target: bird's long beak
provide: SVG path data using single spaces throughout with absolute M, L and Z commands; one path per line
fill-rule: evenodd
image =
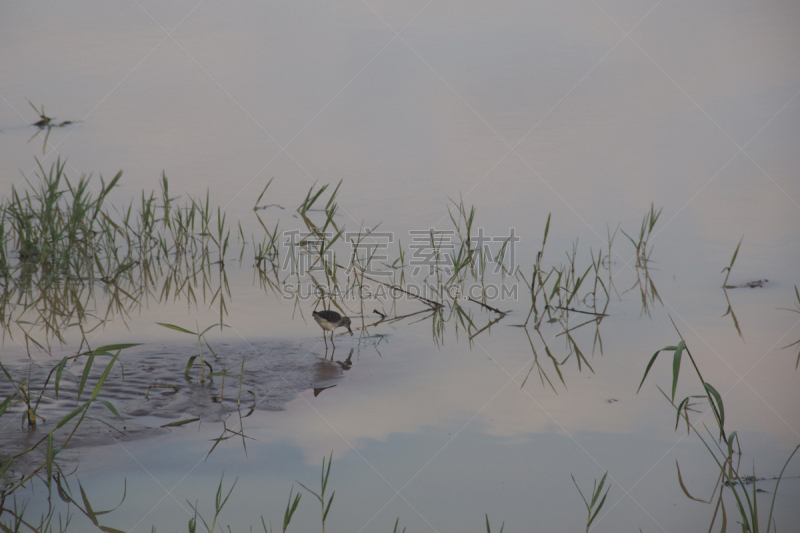
M 353 336 L 353 334 L 352 330 L 348 327 L 348 330 L 351 336 Z

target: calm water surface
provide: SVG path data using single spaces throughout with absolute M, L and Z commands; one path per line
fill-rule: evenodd
M 274 180 L 261 204 L 281 204 L 259 212 L 267 227 L 304 228 L 295 211 L 311 185 L 340 182 L 338 222 L 352 231 L 377 225 L 409 252 L 415 231 L 450 228 L 449 198 L 477 207 L 476 223 L 491 237 L 519 236 L 513 261 L 529 276 L 549 212 L 552 216 L 544 263 L 563 263 L 577 241 L 580 272 L 617 226 L 634 235 L 651 203 L 664 209 L 652 237 L 652 278 L 662 299 L 644 313 L 636 280 L 634 249 L 620 232 L 613 243 L 611 267 L 616 290 L 600 329 L 604 351 L 592 350 L 595 329 L 575 333 L 593 371 L 572 361 L 563 367 L 563 383 L 545 363 L 553 388 L 532 369 L 534 347 L 541 356 L 546 341 L 560 362 L 569 352 L 560 328 L 544 324 L 541 336 L 512 326 L 524 322 L 530 302 L 520 281 L 509 278 L 519 297 L 492 302 L 510 314 L 471 341 L 454 319 L 437 338 L 430 321 L 383 324 L 368 331 L 385 337 L 339 336 L 332 364 L 310 315 L 314 301 L 296 303 L 260 286 L 252 262 L 253 250 L 237 243 L 226 256 L 228 329 L 208 332 L 209 344 L 225 356 L 252 355 L 264 379 L 248 384 L 271 401 L 246 418 L 184 406 L 185 396 L 153 407 L 131 392 L 127 423 L 152 427 L 197 415 L 202 421 L 145 438 L 116 440 L 77 449 L 69 460 L 97 510 L 115 506 L 127 482 L 126 502 L 101 523 L 127 531 L 184 531 L 194 502 L 210 517 L 217 484 L 237 484 L 220 520 L 237 532 L 259 524 L 262 515 L 278 529 L 289 490 L 299 482 L 316 489 L 322 457 L 333 453 L 330 489 L 337 492 L 326 531 L 391 531 L 397 516 L 408 531 L 482 531 L 487 512 L 494 528 L 509 531 L 576 531 L 585 528 L 584 506 L 570 476 L 586 491 L 607 470 L 612 489 L 592 531 L 685 531 L 707 529 L 714 507 L 687 500 L 676 479 L 676 459 L 691 494 L 707 499 L 717 478 L 716 467 L 697 437 L 674 431 L 674 411 L 655 387 L 670 389 L 670 363 L 660 359 L 638 396 L 636 390 L 652 352 L 678 341 L 670 316 L 725 403 L 726 427 L 739 433 L 746 465 L 755 464 L 756 475 L 773 478 L 800 439 L 797 351 L 780 349 L 800 338 L 800 315 L 777 308 L 793 308 L 800 260 L 800 156 L 796 148 L 800 132 L 800 6 L 795 2 L 625 3 L 504 2 L 500 3 L 376 2 L 270 4 L 195 2 L 48 2 L 0 7 L 0 189 L 4 195 L 34 176 L 37 156 L 46 169 L 61 156 L 70 176 L 125 173 L 108 202 L 121 207 L 158 187 L 163 171 L 178 202 L 206 195 L 226 211 L 228 225 L 259 242 L 264 233 L 252 208 L 268 180 Z M 197 303 L 149 301 L 93 332 L 92 343 L 143 342 L 124 354 L 130 366 L 161 353 L 182 362 L 196 348 L 189 336 L 159 327 L 157 321 L 201 328 L 220 321 L 220 302 L 208 294 Z M 779 532 L 800 520 L 800 461 L 789 465 L 776 502 Z M 744 238 L 729 283 L 769 279 L 763 288 L 727 291 L 742 335 L 733 326 L 720 273 Z M 315 500 L 306 492 L 289 531 L 314 531 L 320 527 Z M 50 116 L 77 123 L 34 136 L 37 117 L 26 98 Z M 2 362 L 15 365 L 24 353 L 17 337 L 5 337 Z M 41 484 L 25 493 L 33 516 L 48 506 Z M 224 430 L 242 425 L 249 439 L 231 438 L 208 452 Z M 678 397 L 697 393 L 685 362 Z M 495 316 L 474 306 L 473 316 L 482 326 Z M 397 313 L 419 311 L 421 303 L 402 301 Z M 65 354 L 77 349 L 77 337 L 67 330 Z M 108 306 L 100 290 L 93 303 L 98 314 Z M 4 438 L 19 424 L 4 417 Z M 296 379 L 282 390 L 275 374 Z M 46 354 L 34 354 L 43 366 L 54 364 Z M 758 486 L 772 493 L 774 480 Z

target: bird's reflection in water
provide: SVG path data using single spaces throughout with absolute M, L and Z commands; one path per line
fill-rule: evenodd
M 343 371 L 349 370 L 352 366 L 352 356 L 355 348 L 351 348 L 347 358 L 343 361 L 337 360 L 333 361 L 341 367 Z M 337 385 L 330 385 L 332 386 L 316 388 L 313 389 L 314 394 L 315 398 L 325 390 L 335 387 Z M 333 359 L 333 354 L 330 358 Z
M 349 370 L 352 366 L 352 357 L 354 350 L 352 347 L 347 358 L 343 361 L 334 361 L 338 364 L 339 364 L 343 371 L 345 371 Z

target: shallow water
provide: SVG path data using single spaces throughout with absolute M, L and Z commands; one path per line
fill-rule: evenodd
M 216 265 L 196 281 L 197 305 L 184 293 L 162 299 L 163 278 L 124 313 L 116 310 L 91 334 L 92 345 L 144 342 L 126 351 L 105 392 L 142 438 L 124 438 L 99 421 L 60 457 L 76 472 L 96 509 L 116 506 L 127 482 L 126 503 L 100 523 L 128 531 L 183 530 L 196 500 L 207 519 L 222 474 L 225 487 L 239 479 L 220 521 L 239 531 L 264 519 L 278 527 L 289 491 L 299 481 L 315 489 L 323 456 L 333 453 L 331 531 L 391 531 L 396 518 L 411 531 L 482 530 L 487 512 L 494 530 L 573 531 L 585 527 L 583 505 L 570 474 L 585 493 L 607 470 L 612 490 L 593 530 L 680 531 L 706 529 L 714 508 L 686 499 L 676 478 L 676 459 L 691 494 L 707 499 L 716 479 L 715 465 L 697 438 L 674 430 L 674 411 L 655 387 L 670 389 L 671 366 L 666 353 L 635 394 L 652 352 L 678 341 L 671 317 L 698 361 L 704 377 L 723 395 L 728 429 L 739 431 L 745 465 L 755 464 L 756 476 L 774 478 L 800 437 L 797 351 L 781 348 L 800 338 L 800 315 L 777 308 L 792 308 L 800 253 L 800 183 L 797 179 L 800 73 L 796 2 L 626 5 L 606 2 L 578 6 L 555 2 L 476 4 L 419 3 L 290 4 L 138 3 L 52 3 L 6 6 L 0 21 L 0 184 L 4 195 L 32 178 L 38 156 L 46 169 L 56 157 L 68 158 L 68 175 L 125 173 L 108 202 L 121 207 L 158 186 L 163 170 L 180 202 L 208 195 L 226 211 L 230 228 L 241 222 L 248 246 L 264 234 L 252 206 L 269 179 L 275 178 L 261 204 L 280 204 L 257 213 L 268 228 L 304 229 L 294 210 L 315 181 L 340 185 L 338 222 L 354 232 L 363 224 L 387 232 L 388 255 L 395 258 L 398 240 L 412 257 L 413 231 L 449 228 L 448 197 L 477 207 L 476 223 L 491 237 L 519 236 L 513 263 L 529 276 L 549 213 L 553 213 L 544 263 L 564 262 L 576 239 L 581 272 L 617 225 L 633 236 L 651 203 L 664 208 L 652 239 L 651 276 L 662 299 L 643 312 L 632 245 L 617 232 L 610 266 L 616 290 L 600 327 L 602 355 L 592 326 L 574 334 L 592 369 L 570 358 L 557 375 L 543 344 L 560 363 L 569 353 L 557 323 L 527 333 L 520 328 L 530 304 L 520 280 L 506 279 L 517 295 L 491 304 L 511 313 L 472 340 L 454 318 L 440 335 L 421 316 L 361 329 L 391 309 L 387 300 L 347 301 L 357 334 L 337 337 L 333 364 L 310 314 L 314 301 L 295 302 L 262 285 L 252 265 L 253 250 L 235 243 L 225 258 L 228 291 Z M 197 330 L 222 320 L 231 328 L 210 330 L 206 339 L 233 375 L 242 356 L 249 359 L 244 386 L 256 399 L 235 410 L 238 383 L 231 377 L 220 405 L 220 377 L 205 385 L 183 379 L 183 367 L 198 348 L 190 336 L 158 326 L 158 321 Z M 776 502 L 780 531 L 798 520 L 798 460 L 789 465 Z M 63 351 L 52 338 L 54 357 L 36 352 L 32 380 L 77 349 L 77 331 L 70 326 Z M 24 337 L 4 335 L 3 362 L 24 376 Z M 289 530 L 319 529 L 318 510 L 307 492 Z M 50 116 L 76 124 L 37 133 L 27 98 Z M 767 279 L 763 287 L 722 290 L 724 268 L 744 236 L 729 285 Z M 98 285 L 86 308 L 104 320 L 110 296 Z M 46 493 L 40 485 L 27 491 L 32 515 L 47 507 Z M 3 418 L 3 449 L 17 439 L 18 415 Z M 698 393 L 685 360 L 676 397 Z M 481 328 L 497 314 L 463 301 Z M 155 388 L 143 399 L 148 384 L 180 384 L 175 396 Z M 50 421 L 75 405 L 45 403 Z M 397 315 L 426 308 L 417 301 L 400 300 Z M 196 417 L 201 421 L 166 430 L 163 423 Z M 530 372 L 535 351 L 547 377 Z M 65 378 L 64 398 L 74 393 L 75 380 Z M 100 407 L 102 421 L 121 424 Z

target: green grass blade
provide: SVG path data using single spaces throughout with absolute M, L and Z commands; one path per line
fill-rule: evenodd
M 549 213 L 547 218 L 546 225 L 544 232 L 542 247 L 543 249 L 546 242 L 548 236 L 551 218 L 551 213 Z
M 325 521 L 329 512 L 335 495 L 335 490 L 331 495 L 330 500 L 329 498 L 328 504 L 323 514 L 323 521 Z
M 574 477 L 574 476 L 571 475 L 572 480 L 580 494 L 584 502 L 587 509 L 591 509 L 589 503 L 584 496 Z
M 682 353 L 685 347 L 684 341 L 681 341 L 675 349 L 673 357 L 673 373 L 672 394 L 672 398 L 673 404 L 678 381 L 681 361 L 682 357 Z
M 124 421 L 124 419 L 117 409 L 115 407 L 113 404 L 106 400 L 101 399 L 97 401 L 101 402 L 104 405 L 119 419 Z
M 720 395 L 713 386 L 708 383 L 704 383 L 706 391 L 710 394 L 710 398 L 713 399 L 712 408 L 714 408 L 715 416 L 719 425 L 720 431 L 722 431 L 724 427 L 724 408 L 721 396 Z
M 129 348 L 141 345 L 143 343 L 122 343 L 120 344 L 114 344 L 102 346 L 95 349 L 93 353 L 100 355 L 112 355 L 112 352 Z
M 271 184 L 274 178 L 274 177 L 269 180 L 259 196 L 256 201 L 254 206 L 254 210 L 256 210 L 262 198 Z
M 681 401 L 677 408 L 675 431 L 677 431 L 678 426 L 680 422 L 682 412 L 688 405 L 689 399 L 691 398 L 687 397 Z
M 325 210 L 329 210 L 334 201 L 336 197 L 340 187 L 344 179 L 340 179 L 340 181 L 332 193 L 330 198 L 327 204 Z
M 305 486 L 305 485 L 298 481 L 298 484 L 302 487 L 307 491 L 316 497 L 320 502 L 324 503 L 322 500 L 321 496 L 312 490 Z
M 729 265 L 722 270 L 722 272 L 728 271 L 726 277 L 723 283 L 723 287 L 726 285 L 731 272 L 733 266 L 738 255 L 739 250 L 743 240 L 744 235 L 738 243 L 732 258 Z
M 0 404 L 0 417 L 3 417 L 2 416 L 11 404 L 11 401 L 16 397 L 17 393 L 18 392 L 14 391 L 4 400 L 2 404 Z
M 589 523 L 593 522 L 599 512 L 602 508 L 606 500 L 608 493 L 608 489 L 599 503 L 596 509 L 589 519 Z
M 758 525 L 757 495 L 757 486 L 755 470 L 754 463 L 753 465 L 753 475 L 752 473 L 753 480 L 752 487 L 753 485 L 752 498 L 752 516 L 753 524 Z
M 656 360 L 661 351 L 667 351 L 677 349 L 673 346 L 669 346 L 657 351 L 652 357 L 647 366 L 639 387 L 637 390 L 637 395 L 640 390 L 648 374 Z
M 94 525 L 99 527 L 98 521 L 86 494 L 81 484 L 79 482 L 79 487 L 83 501 L 85 507 L 84 512 L 88 518 L 92 521 Z
M 79 406 L 70 413 L 60 420 L 54 429 L 54 431 L 62 427 L 82 411 L 88 408 L 91 402 L 92 401 L 87 401 Z
M 291 489 L 284 516 L 283 531 L 287 531 L 286 530 L 299 504 L 302 494 L 298 493 L 292 501 L 292 495 L 293 489 Z
M 51 482 L 52 476 L 52 469 L 55 453 L 54 454 L 53 438 L 53 434 L 51 433 L 47 435 L 46 456 L 46 466 L 47 484 L 49 488 Z
M 67 361 L 66 355 L 59 363 L 56 368 L 54 385 L 55 387 L 55 397 L 58 401 L 58 395 L 59 387 L 63 371 L 65 368 Z
M 13 458 L 9 457 L 1 463 L 0 464 L 0 477 L 4 476 L 7 471 L 8 471 L 10 467 L 13 462 Z
M 199 334 L 199 336 L 202 336 L 210 330 L 217 326 L 228 327 L 228 326 L 222 323 L 217 323 L 208 327 Z
M 197 332 L 194 332 L 181 327 L 176 325 L 164 323 L 157 322 L 157 324 L 167 328 L 182 332 L 193 335 L 197 335 Z
M 77 400 L 79 401 L 89 375 L 95 356 L 95 352 L 90 352 L 89 356 L 84 368 L 79 386 L 77 393 Z
M 325 458 L 323 458 L 323 474 L 321 482 L 322 494 L 324 494 L 326 489 L 330 474 L 330 470 L 332 465 L 332 451 L 330 457 L 328 461 L 327 472 L 325 469 Z
M 559 289 L 559 287 L 560 281 L 563 275 L 563 270 L 558 272 L 558 276 L 554 284 L 553 289 L 550 295 L 550 300 L 552 300 L 557 293 Z
M 95 386 L 92 394 L 91 399 L 92 400 L 96 399 L 110 372 L 114 364 L 117 360 L 122 350 L 118 350 L 106 367 L 103 373 Z
M 599 495 L 602 491 L 608 472 L 606 472 L 601 479 L 597 488 L 593 496 L 591 504 L 592 508 L 594 506 Z
M 195 356 L 190 357 L 185 368 L 184 375 L 188 376 L 194 362 L 198 355 L 193 355 Z

